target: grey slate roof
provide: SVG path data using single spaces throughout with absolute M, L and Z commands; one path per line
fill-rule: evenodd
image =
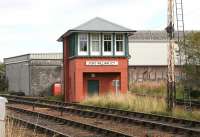
M 128 32 L 132 33 L 130 32 L 136 32 L 132 30 L 119 25 L 106 20 L 98 17 L 95 18 L 90 20 L 85 23 L 84 23 L 79 26 L 69 30 L 61 36 L 58 40 L 58 41 L 62 41 L 62 38 L 69 35 L 74 32 L 84 32 L 82 31 L 87 32 Z
M 138 30 L 138 31 L 133 34 L 135 35 L 131 35 L 129 38 L 129 41 L 153 41 L 153 40 L 158 41 L 164 41 L 168 40 L 168 38 L 167 34 L 165 30 L 148 30 L 146 31 L 142 30 Z M 195 31 L 185 31 L 186 36 L 187 34 L 193 32 L 197 32 Z M 177 32 L 175 32 L 175 40 L 177 37 Z M 180 37 L 182 37 L 181 35 Z
M 130 36 L 129 38 L 130 42 L 132 40 L 167 40 L 167 33 L 164 31 L 137 31 L 134 35 Z

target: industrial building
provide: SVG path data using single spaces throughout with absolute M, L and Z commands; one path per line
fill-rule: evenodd
M 130 37 L 129 38 L 129 53 L 131 57 L 129 59 L 129 83 L 147 81 L 153 81 L 166 80 L 167 78 L 167 67 L 168 47 L 168 40 L 167 33 L 164 31 L 137 31 L 135 34 Z M 179 80 L 182 75 L 180 61 L 178 54 L 176 51 L 178 51 L 178 45 L 177 47 L 176 45 L 174 55 L 175 53 L 175 63 L 176 67 L 175 68 L 175 75 L 177 80 Z M 186 34 L 190 32 L 188 31 L 187 30 Z
M 101 18 L 95 18 L 73 29 L 69 30 L 60 37 L 57 41 L 63 42 L 64 66 L 64 84 L 65 100 L 72 102 L 78 102 L 84 100 L 86 97 L 94 95 L 100 95 L 109 93 L 120 94 L 128 92 L 128 56 L 129 58 L 128 49 L 128 36 L 133 34 L 134 31 L 110 22 L 105 20 Z
M 78 58 L 79 56 L 82 57 L 82 61 L 97 59 L 102 54 L 98 55 L 90 55 L 94 53 L 88 52 L 88 56 L 77 55 L 77 49 L 71 49 L 70 56 L 70 60 L 74 62 L 70 64 L 72 64 L 76 67 L 79 72 L 83 71 L 87 68 L 100 68 L 103 73 L 105 66 L 105 64 L 102 70 L 102 65 L 98 65 L 94 63 L 110 63 L 112 62 L 105 62 L 104 58 L 111 60 L 128 58 L 128 68 L 123 68 L 128 70 L 128 76 L 125 76 L 129 79 L 129 84 L 136 82 L 148 81 L 152 81 L 167 80 L 167 46 L 168 42 L 167 39 L 167 35 L 165 31 L 136 31 L 133 35 L 129 36 L 128 41 L 129 48 L 127 49 L 125 57 L 116 56 L 101 57 L 103 60 L 103 62 L 87 62 L 88 64 L 83 65 L 83 67 L 75 65 L 75 62 L 77 63 L 74 59 Z M 62 67 L 63 58 L 62 53 L 45 53 L 41 54 L 30 54 L 13 57 L 4 59 L 4 63 L 6 64 L 6 78 L 8 79 L 9 87 L 8 91 L 21 91 L 29 95 L 47 95 L 51 94 L 51 88 L 52 84 L 57 83 L 62 83 L 63 76 Z M 177 81 L 182 74 L 180 67 L 178 58 L 176 58 L 176 66 L 175 71 Z M 101 79 L 101 76 L 95 72 L 88 74 L 84 73 L 84 79 L 91 77 L 91 79 L 95 79 L 94 77 Z M 107 82 L 105 82 L 106 87 L 102 90 L 111 90 L 115 91 L 112 84 L 110 85 L 111 89 L 107 86 Z M 107 78 L 114 79 L 116 74 L 108 76 L 108 72 L 106 72 Z M 70 68 L 73 70 L 70 71 L 71 75 L 75 73 L 75 69 Z M 116 68 L 115 62 L 113 62 L 112 67 Z M 73 35 L 69 37 L 74 37 L 74 39 L 78 39 Z M 70 88 L 76 88 L 73 84 Z M 72 81 L 75 77 L 71 77 Z M 108 71 L 112 71 L 113 74 L 113 69 Z M 83 98 L 86 95 L 82 95 Z M 71 41 L 72 43 L 76 41 Z M 119 76 L 117 79 L 119 80 Z
M 23 92 L 27 95 L 35 96 L 39 96 L 50 95 L 51 93 L 51 88 L 52 84 L 57 83 L 61 83 L 62 75 L 61 77 L 62 71 L 61 73 L 62 63 L 62 54 L 60 53 L 43 53 L 39 54 L 30 54 L 22 55 L 3 59 L 6 66 L 6 77 L 8 81 L 8 90 L 11 91 L 19 92 Z

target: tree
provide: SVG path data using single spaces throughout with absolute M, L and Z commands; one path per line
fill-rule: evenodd
M 183 61 L 184 63 L 183 70 L 185 74 L 185 80 L 183 80 L 184 84 L 190 87 L 191 87 L 196 90 L 200 90 L 200 32 L 192 32 L 187 35 L 185 40 L 185 44 L 181 44 L 180 49 L 183 56 L 181 57 L 185 60 Z
M 7 81 L 5 77 L 5 65 L 1 63 L 0 64 L 0 91 L 5 91 L 7 87 Z

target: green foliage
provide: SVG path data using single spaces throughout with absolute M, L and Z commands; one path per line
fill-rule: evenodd
M 166 83 L 163 81 L 146 81 L 144 82 L 135 82 L 130 85 L 130 89 L 131 93 L 135 93 L 148 95 L 155 96 L 161 96 L 165 97 L 166 95 Z
M 181 58 L 185 59 L 184 63 L 185 63 L 183 71 L 185 72 L 186 76 L 186 80 L 183 81 L 184 85 L 190 86 L 191 87 L 195 90 L 199 90 L 200 92 L 200 32 L 192 32 L 186 36 L 185 44 L 181 44 L 180 46 L 180 50 L 182 54 L 180 55 L 184 56 Z
M 0 92 L 2 92 L 6 90 L 8 85 L 7 81 L 5 77 L 5 65 L 0 63 Z

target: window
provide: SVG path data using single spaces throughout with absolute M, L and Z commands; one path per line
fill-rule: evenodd
M 124 35 L 122 34 L 116 34 L 116 48 L 115 52 L 116 50 L 116 55 L 123 55 L 124 53 Z
M 88 34 L 79 34 L 79 42 L 78 40 L 79 44 L 79 55 L 87 55 L 88 43 Z
M 91 54 L 94 55 L 99 55 L 100 53 L 100 35 L 98 34 L 91 34 Z
M 103 45 L 104 55 L 112 55 L 112 35 L 110 34 L 104 34 L 103 41 Z

